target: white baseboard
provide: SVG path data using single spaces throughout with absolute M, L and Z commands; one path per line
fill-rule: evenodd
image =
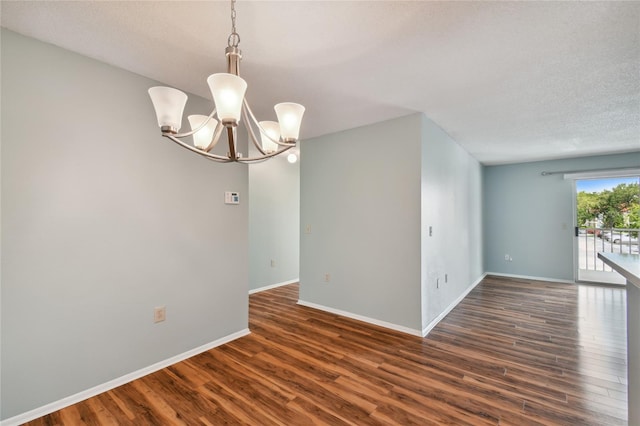
M 345 317 L 361 321 L 386 328 L 416 336 L 422 337 L 420 330 L 414 329 L 375 319 L 344 311 L 309 302 L 302 300 L 297 300 L 299 305 L 308 307 L 324 311 Z
M 488 274 L 483 274 L 473 283 L 457 298 L 441 313 L 424 328 L 423 328 L 421 336 L 426 337 L 430 331 L 443 319 L 481 282 Z
M 255 289 L 249 290 L 249 295 L 256 293 L 275 288 L 286 285 L 297 283 L 299 282 L 299 278 L 292 280 L 283 282 L 270 285 L 269 285 Z
M 59 410 L 120 386 L 167 367 L 211 349 L 250 334 L 249 328 L 247 328 L 188 351 L 141 369 L 94 387 L 40 407 L 7 419 L 0 421 L 0 426 L 16 426 L 38 418 Z
M 576 284 L 575 280 L 567 280 L 552 278 L 521 275 L 490 272 L 486 272 L 486 276 L 492 275 L 495 276 L 511 278 L 515 278 L 532 280 L 541 281 L 556 282 L 561 283 Z

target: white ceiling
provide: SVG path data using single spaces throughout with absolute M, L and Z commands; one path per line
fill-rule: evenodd
M 238 0 L 237 25 L 244 57 L 241 72 L 249 85 L 247 97 L 260 119 L 276 119 L 271 105 L 284 101 L 300 102 L 307 107 L 301 137 L 309 138 L 421 111 L 438 124 L 477 159 L 487 165 L 621 152 L 640 151 L 640 2 L 461 2 L 335 1 L 257 2 Z M 230 7 L 227 1 L 1 1 L 1 26 L 208 98 L 207 75 L 225 70 L 224 50 L 230 30 Z

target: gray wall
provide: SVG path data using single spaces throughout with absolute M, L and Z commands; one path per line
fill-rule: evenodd
M 301 188 L 300 301 L 312 303 L 416 330 L 421 329 L 420 274 L 421 114 L 410 116 L 337 133 L 302 142 Z M 325 282 L 326 273 L 331 275 L 330 283 Z M 311 234 L 305 233 L 307 225 L 311 226 Z
M 422 123 L 422 284 L 422 325 L 423 329 L 447 308 L 483 275 L 482 219 L 482 166 L 431 120 L 423 116 Z M 429 237 L 429 227 L 433 228 Z
M 573 228 L 575 220 L 573 209 L 573 181 L 563 179 L 563 175 L 541 176 L 542 171 L 563 171 L 625 167 L 637 167 L 640 163 L 640 152 L 616 155 L 588 157 L 564 160 L 559 160 L 484 167 L 484 237 L 485 271 L 496 273 L 510 274 L 571 281 L 574 279 Z M 506 253 L 514 259 L 510 262 L 503 260 Z
M 2 419 L 42 406 L 247 328 L 248 313 L 248 203 L 235 206 L 223 205 L 224 190 L 249 191 L 247 166 L 212 164 L 161 138 L 147 91 L 153 81 L 2 29 L 2 155 L 1 164 L 2 230 L 1 323 Z M 167 306 L 167 321 L 157 324 L 152 323 L 154 306 Z M 208 113 L 211 104 L 193 96 L 187 108 Z
M 299 177 L 300 161 L 290 164 L 286 159 L 286 154 L 262 163 L 249 165 L 249 269 L 249 288 L 253 290 L 272 285 L 299 279 L 300 181 Z M 271 266 L 272 259 L 276 265 Z

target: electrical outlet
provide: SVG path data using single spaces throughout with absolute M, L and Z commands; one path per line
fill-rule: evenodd
M 161 322 L 166 320 L 166 306 L 162 306 L 158 307 L 154 307 L 154 323 L 156 323 Z
M 324 279 L 325 282 L 330 282 L 331 278 L 331 275 L 328 273 L 326 273 Z
M 313 233 L 311 231 L 311 226 L 312 225 L 308 224 L 305 226 L 305 230 L 304 232 L 305 234 L 309 234 Z
M 276 263 L 275 260 L 271 260 L 270 265 L 272 268 L 275 267 Z

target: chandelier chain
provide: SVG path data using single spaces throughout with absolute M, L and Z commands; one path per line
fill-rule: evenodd
M 236 0 L 231 0 L 231 20 L 232 24 L 231 33 L 228 39 L 228 47 L 237 47 L 240 41 L 240 37 L 236 30 L 236 11 L 235 6 Z

